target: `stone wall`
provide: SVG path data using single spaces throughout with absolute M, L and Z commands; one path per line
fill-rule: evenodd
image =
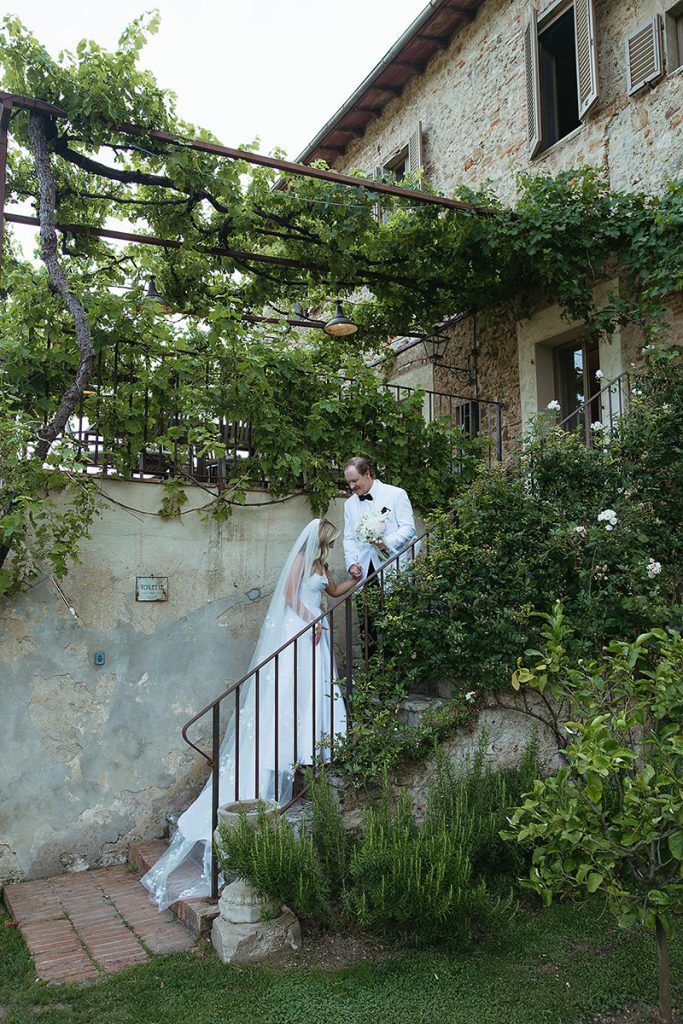
M 420 120 L 424 133 L 425 174 L 430 188 L 449 194 L 458 183 L 474 188 L 490 185 L 507 204 L 515 202 L 517 172 L 551 174 L 587 163 L 604 169 L 612 188 L 656 193 L 683 171 L 683 148 L 680 143 L 683 114 L 683 69 L 676 70 L 630 98 L 627 93 L 625 38 L 666 6 L 656 0 L 596 0 L 600 99 L 582 126 L 531 160 L 528 155 L 523 34 L 530 6 L 529 0 L 487 1 L 441 52 L 368 125 L 363 136 L 352 141 L 333 166 L 344 172 L 356 167 L 371 172 L 405 144 Z M 517 441 L 533 415 L 555 396 L 553 376 L 537 385 L 535 366 L 519 352 L 519 328 L 514 313 L 503 308 L 494 314 L 479 316 L 477 327 L 477 393 L 481 399 L 503 403 L 503 446 L 508 451 Z M 472 318 L 466 318 L 448 331 L 450 342 L 442 361 L 432 369 L 432 389 L 473 398 L 476 390 L 448 370 L 447 365 L 475 368 Z M 615 376 L 641 362 L 641 333 L 631 326 L 605 348 L 605 374 Z M 427 362 L 417 346 L 398 355 L 391 380 L 428 380 Z M 679 296 L 669 302 L 670 341 L 683 342 L 683 307 Z M 558 310 L 547 340 L 568 330 Z M 548 3 L 535 4 L 541 13 Z
M 269 598 L 293 541 L 312 515 L 305 495 L 271 505 L 265 492 L 250 492 L 247 507 L 237 508 L 227 524 L 205 523 L 195 511 L 169 522 L 148 513 L 158 512 L 162 492 L 157 484 L 110 481 L 102 488 L 117 504 L 105 500 L 90 539 L 82 544 L 81 561 L 60 584 L 67 603 L 77 611 L 75 620 L 50 578 L 42 579 L 23 595 L 0 603 L 0 719 L 3 725 L 2 762 L 0 769 L 0 882 L 123 861 L 129 841 L 160 836 L 166 827 L 166 813 L 186 807 L 208 776 L 205 762 L 183 742 L 179 730 L 187 720 L 247 670 Z M 168 602 L 142 603 L 135 601 L 136 576 L 168 576 Z M 199 488 L 187 488 L 189 510 L 207 503 L 207 494 Z M 344 576 L 342 550 L 337 546 L 331 568 Z M 343 519 L 341 499 L 329 511 L 337 526 Z M 105 653 L 104 666 L 95 666 L 95 652 Z
M 530 6 L 529 0 L 488 0 L 478 11 L 473 22 L 459 30 L 449 45 L 432 59 L 425 71 L 411 79 L 400 96 L 390 102 L 359 139 L 353 141 L 334 166 L 341 171 L 356 167 L 371 171 L 407 142 L 418 121 L 423 122 L 426 172 L 430 187 L 448 193 L 457 182 L 475 188 L 489 183 L 506 203 L 515 200 L 515 171 L 549 174 L 586 164 L 604 168 L 613 189 L 657 192 L 683 171 L 683 151 L 679 141 L 683 121 L 682 70 L 675 71 L 632 97 L 627 96 L 625 38 L 666 6 L 657 0 L 596 0 L 600 100 L 583 125 L 532 160 L 528 156 L 523 33 Z M 540 14 L 548 3 L 537 4 Z

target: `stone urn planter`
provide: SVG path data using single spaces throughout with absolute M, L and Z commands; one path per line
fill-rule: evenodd
M 301 935 L 299 923 L 292 911 L 283 906 L 279 915 L 273 900 L 264 900 L 247 880 L 237 879 L 224 888 L 218 903 L 219 915 L 214 921 L 210 939 L 223 963 L 242 963 L 257 962 L 271 955 L 301 947 Z M 250 800 L 226 804 L 218 809 L 219 825 L 230 828 L 238 825 L 241 811 L 246 812 L 248 822 L 256 824 L 259 806 L 265 804 L 267 816 L 274 819 L 279 813 L 278 805 L 273 801 L 262 801 Z M 218 831 L 213 839 L 218 840 Z

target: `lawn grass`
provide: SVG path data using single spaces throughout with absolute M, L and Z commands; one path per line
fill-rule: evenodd
M 3 965 L 0 975 L 0 1020 L 5 1024 L 237 1024 L 431 1024 L 559 1024 L 591 1020 L 595 1013 L 619 1009 L 634 1003 L 656 1004 L 656 956 L 654 938 L 646 932 L 619 932 L 598 903 L 580 906 L 568 904 L 518 915 L 505 934 L 458 956 L 431 951 L 407 954 L 378 964 L 363 963 L 337 972 L 268 966 L 226 968 L 209 949 L 158 957 L 94 984 L 75 986 L 49 986 L 35 981 L 32 963 L 17 929 L 4 916 L 0 921 L 0 947 Z M 680 937 L 671 942 L 671 967 L 677 1007 L 683 999 L 683 942 Z

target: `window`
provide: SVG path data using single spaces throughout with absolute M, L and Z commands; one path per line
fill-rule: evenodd
M 576 129 L 598 98 L 594 0 L 557 0 L 539 17 L 532 7 L 526 29 L 524 41 L 527 101 L 529 153 L 530 157 L 547 148 Z
M 410 171 L 409 152 L 409 147 L 406 145 L 399 153 L 398 155 L 385 164 L 382 170 L 385 173 L 389 171 L 397 183 L 400 183 Z
M 651 84 L 662 75 L 663 69 L 660 19 L 656 16 L 627 38 L 626 45 L 626 57 L 628 94 L 632 95 Z
M 683 0 L 681 0 L 666 11 L 665 24 L 667 51 L 667 69 L 671 72 L 683 66 Z
M 567 424 L 568 429 L 586 428 L 586 414 L 589 423 L 601 420 L 600 402 L 595 400 L 600 391 L 599 364 L 599 351 L 597 341 L 578 338 L 570 343 L 556 347 L 554 353 L 555 384 L 557 399 L 560 403 L 562 420 L 572 417 Z
M 409 174 L 417 173 L 424 165 L 424 150 L 422 122 L 418 121 L 415 130 L 405 144 L 385 159 L 384 163 L 376 168 L 372 176 L 375 180 L 391 176 L 398 185 Z M 375 215 L 378 220 L 385 219 L 380 202 L 374 208 Z

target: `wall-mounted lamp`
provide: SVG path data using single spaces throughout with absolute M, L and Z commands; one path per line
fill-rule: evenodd
M 436 362 L 441 360 L 445 354 L 449 339 L 443 335 L 436 332 L 423 338 L 423 342 L 426 354 L 429 359 Z
M 342 308 L 341 299 L 336 299 L 336 309 L 333 318 L 324 325 L 323 330 L 328 334 L 335 337 L 349 336 L 357 332 L 358 326 L 350 319 L 344 315 Z

